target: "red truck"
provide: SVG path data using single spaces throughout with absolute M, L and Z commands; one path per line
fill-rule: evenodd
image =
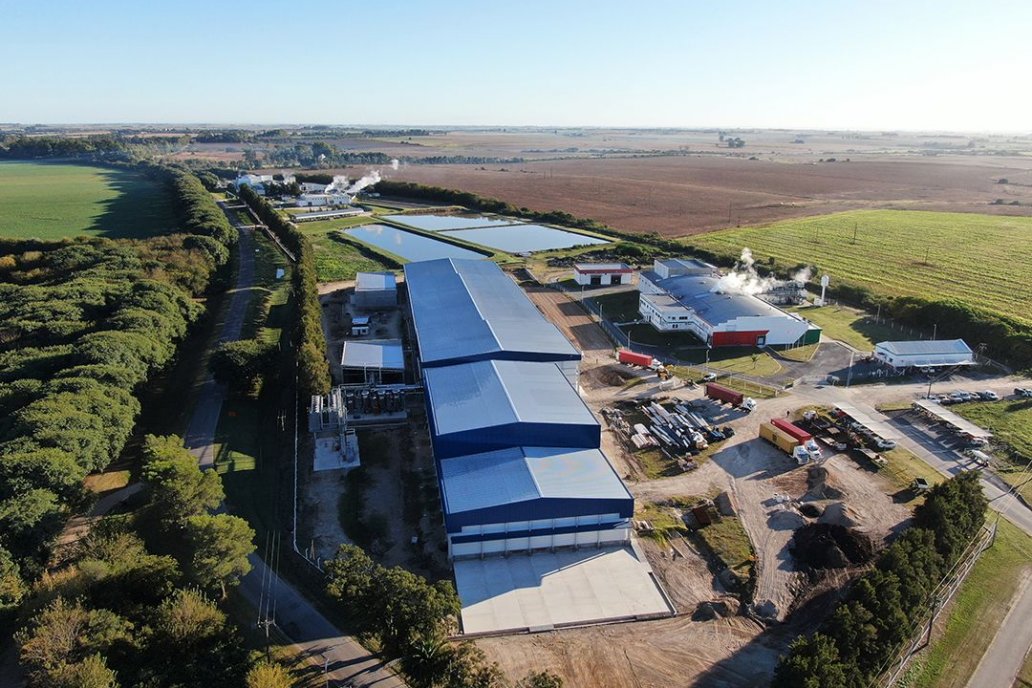
M 650 367 L 653 362 L 652 356 L 636 353 L 629 350 L 621 349 L 618 354 L 618 362 L 645 367 Z
M 813 439 L 812 435 L 801 428 L 790 422 L 779 418 L 771 419 L 771 424 L 795 439 L 801 444 Z
M 711 399 L 732 404 L 734 406 L 740 406 L 743 402 L 745 397 L 742 393 L 716 383 L 707 383 L 705 386 L 705 396 Z

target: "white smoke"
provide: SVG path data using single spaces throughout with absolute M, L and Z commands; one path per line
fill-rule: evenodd
M 332 182 L 324 189 L 323 193 L 329 194 L 335 192 L 344 192 L 348 185 L 348 180 L 346 176 L 342 175 L 337 175 L 333 177 Z
M 743 248 L 738 262 L 731 272 L 721 277 L 710 291 L 717 293 L 756 295 L 769 290 L 776 284 L 777 280 L 769 277 L 761 277 L 754 268 L 755 261 L 749 248 Z
M 807 266 L 795 272 L 791 277 L 791 280 L 805 284 L 811 279 L 813 272 L 812 266 Z
M 381 177 L 379 171 L 373 170 L 356 181 L 348 188 L 346 193 L 350 195 L 355 195 L 363 189 L 380 181 Z
M 399 169 L 399 160 L 397 159 L 392 159 L 390 163 L 393 170 L 396 171 Z

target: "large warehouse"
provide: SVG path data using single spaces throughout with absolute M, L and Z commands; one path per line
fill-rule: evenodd
M 405 276 L 422 367 L 427 368 L 483 360 L 511 360 L 544 361 L 557 363 L 572 383 L 576 384 L 580 355 L 555 326 L 546 320 L 518 286 L 495 263 L 480 260 L 440 259 L 410 263 L 405 266 Z
M 961 339 L 952 340 L 924 340 L 881 342 L 875 345 L 874 356 L 877 360 L 895 369 L 959 366 L 975 365 L 973 350 Z
M 451 557 L 459 557 L 573 544 L 629 541 L 633 499 L 600 450 L 601 426 L 576 392 L 576 372 L 580 355 L 551 323 L 547 322 L 523 291 L 494 263 L 476 260 L 445 259 L 407 264 L 405 270 L 426 395 L 431 436 L 441 486 Z M 578 532 L 573 541 L 564 536 Z
M 711 271 L 716 269 L 700 261 L 656 260 L 656 269 L 641 274 L 639 284 L 639 310 L 642 317 L 658 331 L 667 332 L 688 331 L 710 346 L 806 345 L 819 342 L 821 330 L 798 315 L 784 311 L 752 294 L 728 293 L 718 290 L 719 278 Z

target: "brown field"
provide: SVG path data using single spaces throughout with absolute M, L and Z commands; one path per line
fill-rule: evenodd
M 409 165 L 392 174 L 392 178 L 467 190 L 538 210 L 561 209 L 572 214 L 596 219 L 623 230 L 681 236 L 732 226 L 756 224 L 796 217 L 863 208 L 889 208 L 1032 215 L 1032 158 L 970 158 L 957 156 L 928 159 L 861 159 L 835 163 L 787 162 L 701 155 L 688 157 L 576 159 L 524 163 L 516 165 Z M 1022 206 L 989 205 L 995 199 L 1017 200 Z M 1011 184 L 996 184 L 999 178 L 1007 178 Z

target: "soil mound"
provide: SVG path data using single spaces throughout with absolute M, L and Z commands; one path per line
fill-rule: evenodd
M 585 373 L 582 377 L 582 383 L 586 383 L 594 388 L 622 386 L 632 379 L 638 376 L 631 371 L 616 365 L 607 365 L 585 371 Z
M 814 568 L 822 569 L 831 568 L 841 568 L 851 565 L 856 565 L 868 562 L 873 556 L 873 544 L 867 536 L 853 529 L 833 524 L 817 523 L 804 526 L 796 530 L 792 539 L 791 550 L 796 559 Z
M 807 472 L 807 480 L 808 496 L 814 499 L 838 499 L 844 496 L 844 493 L 833 484 L 833 481 L 827 469 L 822 466 L 811 466 Z
M 811 518 L 818 518 L 822 515 L 823 511 L 817 504 L 807 503 L 799 506 L 799 511 L 805 516 Z
M 704 601 L 699 603 L 692 616 L 692 621 L 705 621 L 734 616 L 738 613 L 737 600 L 718 600 Z
M 819 519 L 819 523 L 826 524 L 835 525 L 847 528 L 855 528 L 858 524 L 856 512 L 843 502 L 835 502 L 828 505 Z

